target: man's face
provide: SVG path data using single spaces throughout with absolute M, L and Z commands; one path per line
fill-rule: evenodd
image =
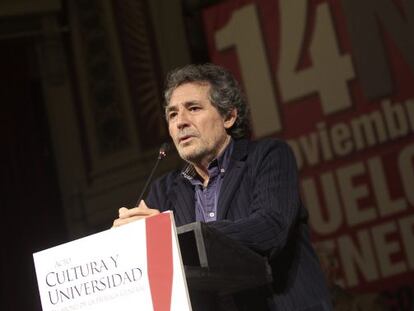
M 166 109 L 167 120 L 169 128 L 169 132 L 180 155 L 183 159 L 196 165 L 206 165 L 215 158 L 224 148 L 230 137 L 225 131 L 234 124 L 237 114 L 236 110 L 228 117 L 222 116 L 210 101 L 208 96 L 210 85 L 206 83 L 185 83 L 174 90 L 171 95 L 170 101 Z

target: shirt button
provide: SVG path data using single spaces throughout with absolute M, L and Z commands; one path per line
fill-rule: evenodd
M 215 216 L 215 213 L 214 212 L 210 212 L 209 214 L 209 218 L 210 216 L 211 218 Z

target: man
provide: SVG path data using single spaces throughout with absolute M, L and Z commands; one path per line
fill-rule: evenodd
M 281 141 L 269 139 L 253 142 L 246 139 L 249 131 L 247 106 L 238 84 L 229 72 L 212 64 L 200 65 L 190 65 L 172 72 L 167 79 L 165 112 L 170 135 L 180 156 L 187 164 L 183 170 L 171 172 L 154 182 L 146 199 L 135 208 L 119 210 L 119 218 L 114 221 L 114 227 L 167 210 L 173 210 L 177 226 L 196 221 L 202 221 L 269 259 L 275 280 L 271 291 L 260 289 L 235 298 L 238 308 L 245 310 L 259 310 L 263 308 L 270 310 L 330 310 L 328 294 L 317 258 L 309 242 L 307 214 L 300 200 L 295 159 L 289 147 Z

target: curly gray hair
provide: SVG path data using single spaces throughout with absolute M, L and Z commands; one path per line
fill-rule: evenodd
M 237 110 L 237 118 L 232 127 L 228 130 L 228 134 L 235 139 L 249 137 L 250 133 L 249 113 L 245 97 L 238 83 L 230 72 L 223 68 L 213 64 L 208 63 L 200 65 L 188 65 L 174 70 L 167 75 L 165 91 L 164 93 L 165 99 L 165 106 L 168 106 L 173 91 L 182 84 L 195 82 L 204 83 L 208 83 L 210 86 L 209 98 L 211 102 L 217 109 L 222 116 L 228 116 L 234 108 Z

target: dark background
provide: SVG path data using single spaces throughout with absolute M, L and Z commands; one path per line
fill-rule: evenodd
M 33 262 L 32 253 L 63 243 L 70 239 L 66 225 L 59 189 L 58 177 L 51 138 L 50 128 L 42 92 L 41 70 L 36 54 L 36 34 L 32 36 L 26 27 L 32 23 L 32 16 L 0 17 L 0 24 L 2 31 L 0 42 L 0 73 L 1 77 L 0 90 L 0 130 L 2 150 L 0 154 L 2 167 L 0 176 L 2 188 L 0 201 L 2 218 L 1 285 L 0 310 L 41 310 Z M 187 36 L 190 48 L 190 54 L 193 62 L 205 62 L 209 60 L 205 45 L 200 13 L 202 8 L 217 1 L 182 1 L 182 10 L 187 28 Z M 63 1 L 59 20 L 63 28 L 67 25 L 67 1 Z M 63 37 L 70 50 L 69 34 L 63 34 Z M 72 55 L 69 49 L 66 58 L 70 63 Z M 26 25 L 24 30 L 20 32 L 18 24 Z M 99 228 L 90 228 L 91 233 Z M 160 86 L 164 82 L 160 76 Z M 70 68 L 73 80 L 73 68 Z M 107 223 L 103 227 L 111 225 Z

